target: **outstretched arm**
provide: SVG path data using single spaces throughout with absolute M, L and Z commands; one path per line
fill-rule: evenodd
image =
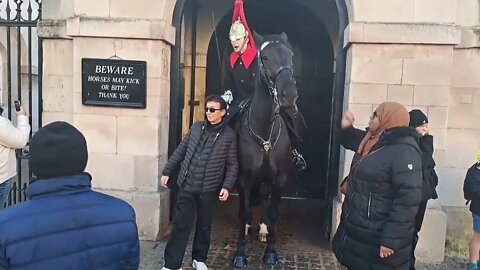
M 354 116 L 352 112 L 346 111 L 342 119 L 340 126 L 339 136 L 340 144 L 346 148 L 352 151 L 357 152 L 361 142 L 367 133 L 366 131 L 354 128 L 353 126 L 354 120 Z
M 346 129 L 341 129 L 339 134 L 340 144 L 347 149 L 351 150 L 352 151 L 357 152 L 361 142 L 365 136 L 366 136 L 367 132 L 363 130 L 357 129 L 352 126 Z

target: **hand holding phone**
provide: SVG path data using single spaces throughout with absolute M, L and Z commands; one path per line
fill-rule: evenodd
M 18 110 L 19 112 L 21 108 L 21 104 L 20 101 L 14 101 L 15 110 L 18 112 Z
M 21 105 L 20 101 L 14 101 L 15 111 L 16 109 L 16 114 L 17 116 L 22 115 L 26 115 L 26 113 Z

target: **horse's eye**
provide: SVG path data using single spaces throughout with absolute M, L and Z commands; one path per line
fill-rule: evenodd
M 268 60 L 268 57 L 266 56 L 262 56 L 263 61 L 264 60 Z

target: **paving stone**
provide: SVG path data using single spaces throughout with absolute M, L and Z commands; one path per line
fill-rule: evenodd
M 291 201 L 290 203 L 281 202 L 280 219 L 278 223 L 277 238 L 277 249 L 279 260 L 276 266 L 267 266 L 262 263 L 262 257 L 266 244 L 258 242 L 258 225 L 254 228 L 248 237 L 246 249 L 248 264 L 247 270 L 273 269 L 294 270 L 345 270 L 339 264 L 323 238 L 324 219 L 312 219 L 312 213 L 316 213 L 320 218 L 324 212 L 322 203 L 316 202 Z M 231 266 L 238 231 L 236 215 L 237 211 L 235 198 L 231 202 L 219 205 L 212 229 L 212 240 L 207 262 L 209 269 L 217 270 L 228 269 L 235 269 Z M 163 253 L 166 240 L 156 242 L 141 242 L 141 264 L 140 269 L 147 270 L 160 269 L 163 265 Z M 465 269 L 464 264 L 460 259 L 448 258 L 441 264 L 431 264 L 417 263 L 417 270 L 423 269 L 428 270 L 456 270 Z M 191 263 L 191 240 L 184 259 L 183 270 L 192 270 Z

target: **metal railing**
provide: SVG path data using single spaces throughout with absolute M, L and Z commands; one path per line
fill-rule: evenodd
M 29 114 L 29 122 L 32 129 L 30 135 L 41 127 L 42 117 L 42 51 L 42 40 L 38 38 L 36 29 L 37 23 L 41 18 L 42 0 L 0 0 L 0 56 L 2 65 L 0 72 L 0 103 L 4 109 L 4 116 L 15 122 L 15 116 L 12 105 L 14 100 L 20 100 L 23 106 Z M 32 175 L 29 165 L 29 151 L 28 146 L 23 149 L 16 150 L 17 162 L 17 176 L 13 178 L 14 184 L 6 205 L 12 205 L 26 200 L 25 190 Z

